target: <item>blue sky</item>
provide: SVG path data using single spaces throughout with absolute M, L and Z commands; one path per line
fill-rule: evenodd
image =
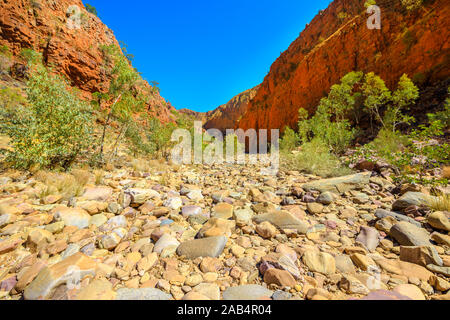
M 261 83 L 275 60 L 292 42 L 319 11 L 326 8 L 332 0 L 222 0 L 132 0 L 128 1 L 106 0 L 82 0 L 96 7 L 100 19 L 114 31 L 116 38 L 127 45 L 129 53 L 134 55 L 134 64 L 146 80 L 159 82 L 162 96 L 172 103 L 177 109 L 188 108 L 197 111 L 209 111 L 227 102 L 234 96 Z

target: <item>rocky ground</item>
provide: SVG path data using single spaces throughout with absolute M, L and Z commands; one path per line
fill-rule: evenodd
M 325 179 L 296 172 L 281 172 L 275 177 L 261 175 L 258 167 L 232 165 L 210 166 L 164 166 L 139 172 L 130 168 L 115 169 L 105 173 L 101 182 L 86 185 L 78 197 L 67 199 L 57 194 L 41 196 L 45 185 L 26 173 L 4 173 L 0 178 L 0 299 L 139 299 L 210 300 L 306 299 L 310 300 L 337 299 L 450 299 L 450 225 L 448 212 L 434 212 L 420 206 L 428 190 L 422 187 L 407 185 L 396 187 L 389 178 L 367 172 L 339 178 Z

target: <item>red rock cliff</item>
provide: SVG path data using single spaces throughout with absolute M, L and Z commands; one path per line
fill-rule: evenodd
M 377 0 L 377 4 L 381 7 L 382 30 L 368 30 L 366 23 L 369 16 L 365 11 L 364 0 L 336 0 L 325 10 L 320 12 L 290 46 L 274 63 L 259 89 L 254 99 L 250 102 L 246 112 L 236 126 L 245 129 L 251 128 L 262 129 L 282 128 L 286 125 L 295 127 L 298 120 L 297 112 L 301 106 L 312 113 L 322 97 L 327 94 L 331 86 L 339 81 L 342 76 L 353 70 L 372 71 L 381 76 L 391 89 L 403 73 L 414 79 L 419 79 L 424 86 L 433 86 L 438 82 L 449 78 L 450 68 L 450 42 L 449 36 L 450 6 L 448 0 L 429 0 L 417 11 L 408 11 L 396 0 Z
M 17 56 L 23 48 L 31 48 L 42 53 L 46 64 L 53 66 L 55 70 L 70 79 L 72 85 L 78 87 L 85 97 L 89 97 L 91 93 L 106 90 L 109 81 L 108 76 L 103 69 L 103 55 L 99 48 L 100 44 L 118 44 L 113 32 L 96 16 L 87 12 L 81 0 L 1 0 L 0 5 L 0 45 L 7 46 L 13 55 Z M 149 111 L 163 121 L 168 121 L 170 117 L 170 111 L 174 109 L 158 94 L 151 98 Z M 77 6 L 79 10 L 79 28 L 70 28 L 70 22 L 76 20 L 74 15 L 68 12 L 70 6 Z
M 248 104 L 250 100 L 254 97 L 258 89 L 258 86 L 251 89 L 245 91 L 238 95 L 234 97 L 227 103 L 221 106 L 214 110 L 207 113 L 207 119 L 204 125 L 204 129 L 212 129 L 210 128 L 218 129 L 225 133 L 226 129 L 234 129 L 235 123 L 239 121 L 240 117 L 247 111 Z

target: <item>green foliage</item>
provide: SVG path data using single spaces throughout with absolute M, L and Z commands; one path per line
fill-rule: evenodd
M 175 124 L 171 123 L 166 124 L 162 124 L 157 118 L 151 118 L 148 127 L 146 130 L 146 136 L 149 143 L 154 149 L 155 152 L 158 157 L 168 158 L 170 149 L 173 145 L 171 138 L 173 131 L 177 128 Z
M 279 145 L 282 152 L 290 152 L 294 150 L 295 148 L 299 146 L 300 139 L 296 132 L 290 128 L 291 127 L 286 126 L 284 132 L 284 134 L 281 140 Z
M 132 111 L 136 112 L 142 110 L 146 102 L 144 81 L 141 76 L 135 68 L 134 69 L 126 56 L 126 48 L 124 47 L 121 49 L 113 44 L 109 46 L 100 46 L 105 55 L 105 61 L 110 67 L 110 74 L 112 78 L 108 92 L 97 96 L 109 101 L 117 99 L 117 102 L 112 106 L 111 110 L 112 116 L 120 120 L 128 120 Z
M 361 94 L 354 90 L 355 85 L 360 82 L 363 76 L 363 72 L 350 72 L 341 79 L 341 83 L 332 86 L 329 95 L 321 100 L 316 112 L 314 116 L 308 120 L 306 110 L 302 109 L 299 110 L 299 121 L 298 125 L 300 138 L 303 143 L 307 143 L 314 138 L 319 139 L 326 144 L 333 153 L 338 154 L 343 153 L 354 138 L 356 133 L 347 119 L 350 113 L 354 110 Z
M 379 122 L 381 123 L 383 127 L 395 132 L 398 125 L 402 123 L 409 124 L 415 119 L 402 113 L 407 107 L 415 102 L 419 96 L 419 91 L 412 81 L 408 78 L 406 74 L 402 75 L 399 81 L 397 90 L 393 93 L 387 88 L 383 80 L 372 72 L 370 72 L 365 76 L 361 91 L 364 100 L 363 105 L 363 109 Z M 381 111 L 386 109 L 384 113 Z
M 28 48 L 25 48 L 21 50 L 20 57 L 26 61 L 30 66 L 33 65 L 40 64 L 42 61 L 42 55 L 32 49 Z
M 11 57 L 11 52 L 10 52 L 8 47 L 5 45 L 0 45 L 0 55 L 6 56 L 7 57 Z
M 399 81 L 397 89 L 392 95 L 392 103 L 388 107 L 384 117 L 384 125 L 388 128 L 392 129 L 393 132 L 395 132 L 398 125 L 402 123 L 409 124 L 414 121 L 414 118 L 403 114 L 402 111 L 406 109 L 409 106 L 415 103 L 419 96 L 419 90 L 409 78 L 406 74 L 403 74 Z
M 423 3 L 423 0 L 401 0 L 402 3 L 404 7 L 408 10 L 415 10 L 421 7 Z
M 112 79 L 108 91 L 104 93 L 95 93 L 92 103 L 95 107 L 99 108 L 104 104 L 108 104 L 107 114 L 100 142 L 100 149 L 98 157 L 99 163 L 103 162 L 104 141 L 106 135 L 106 131 L 112 119 L 115 119 L 125 124 L 130 122 L 132 114 L 143 110 L 148 103 L 148 99 L 150 96 L 149 87 L 142 78 L 140 74 L 132 65 L 130 61 L 131 56 L 127 54 L 126 47 L 120 48 L 114 45 L 101 45 L 100 47 L 104 54 L 105 68 L 110 74 Z M 117 138 L 116 145 L 117 145 L 121 136 L 122 131 Z
M 430 121 L 437 121 L 437 120 L 441 121 L 444 126 L 444 128 L 449 128 L 450 126 L 450 86 L 448 89 L 448 94 L 449 96 L 444 103 L 444 110 L 437 112 L 434 114 L 429 114 L 428 116 L 430 117 Z
M 26 99 L 22 94 L 20 90 L 15 88 L 11 88 L 7 87 L 7 88 L 0 89 L 0 109 L 4 110 L 11 109 L 9 110 L 14 110 L 15 108 L 19 108 L 22 105 L 26 104 Z
M 338 18 L 341 20 L 346 20 L 344 19 L 348 18 L 349 15 L 344 11 L 342 11 L 338 13 Z
M 155 152 L 155 148 L 153 144 L 148 143 L 143 137 L 143 132 L 139 128 L 136 122 L 131 122 L 127 129 L 125 133 L 125 137 L 127 138 L 129 150 L 133 153 L 134 156 L 143 155 L 149 155 Z
M 408 137 L 397 132 L 393 132 L 384 128 L 382 128 L 379 133 L 375 140 L 368 144 L 369 148 L 375 150 L 377 153 L 379 155 L 385 159 L 393 159 L 392 156 L 404 150 L 409 143 Z
M 364 97 L 364 109 L 375 118 L 384 125 L 382 116 L 381 109 L 384 105 L 392 99 L 391 92 L 386 86 L 383 80 L 372 72 L 370 72 L 365 76 L 365 80 L 362 86 L 362 93 Z
M 324 177 L 333 177 L 351 174 L 353 172 L 347 167 L 343 166 L 343 165 L 338 157 L 330 153 L 329 148 L 324 142 L 317 138 L 311 140 L 311 141 L 302 145 L 302 149 L 299 153 L 291 155 L 286 155 L 282 157 L 282 162 L 284 167 L 291 170 L 299 170 L 311 174 L 313 174 Z
M 373 5 L 376 5 L 376 1 L 374 0 L 366 0 L 364 4 L 364 7 L 367 8 Z
M 377 158 L 382 158 L 397 170 L 397 175 L 396 180 L 402 183 L 406 182 L 426 184 L 448 183 L 446 179 L 440 180 L 433 177 L 424 178 L 427 171 L 448 164 L 450 160 L 450 149 L 448 143 L 438 143 L 435 139 L 444 135 L 444 131 L 445 126 L 442 121 L 437 119 L 435 114 L 428 114 L 429 123 L 425 125 L 420 125 L 418 129 L 413 130 L 409 135 L 402 135 L 398 131 L 394 131 L 384 128 L 381 129 L 376 139 L 372 142 L 358 149 L 357 157 L 363 157 L 369 160 L 373 160 Z
M 0 132 L 10 137 L 13 150 L 7 152 L 6 161 L 16 168 L 22 168 L 26 169 L 34 166 L 54 168 L 59 166 L 65 169 L 69 168 L 80 153 L 88 148 L 91 134 L 90 127 L 90 118 L 86 110 L 86 106 L 73 91 L 62 77 L 52 74 L 41 64 L 34 64 L 31 69 L 31 73 L 26 90 L 28 107 L 19 99 L 16 104 L 8 104 L 1 112 Z M 17 100 L 17 95 L 13 95 L 13 99 Z
M 408 52 L 417 42 L 417 38 L 415 34 L 411 31 L 410 30 L 406 30 L 406 31 L 403 35 L 402 41 L 406 46 Z
M 95 16 L 99 16 L 98 15 L 97 11 L 95 7 L 91 5 L 86 3 L 85 6 L 87 11 L 90 13 L 94 14 Z

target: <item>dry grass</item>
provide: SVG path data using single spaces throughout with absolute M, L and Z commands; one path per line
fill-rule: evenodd
M 50 195 L 61 195 L 64 200 L 68 200 L 73 197 L 81 196 L 84 190 L 84 188 L 89 181 L 91 177 L 90 173 L 88 171 L 78 169 L 73 171 L 71 174 L 67 173 L 55 173 L 43 171 L 40 171 L 35 174 L 35 179 L 39 181 L 45 185 L 45 186 L 40 193 L 39 197 L 41 200 Z
M 115 166 L 114 164 L 109 162 L 110 163 L 108 163 L 104 166 L 105 170 L 111 172 L 115 170 Z
M 11 150 L 12 150 L 9 144 L 10 142 L 10 138 L 6 136 L 1 136 L 0 134 L 0 149 Z
M 160 178 L 159 183 L 164 186 L 169 186 L 170 180 L 171 180 L 171 176 L 170 172 L 167 172 L 167 171 L 163 173 Z
M 94 170 L 94 177 L 95 183 L 96 185 L 100 185 L 103 184 L 105 172 L 102 170 Z
M 329 152 L 328 148 L 318 143 L 313 140 L 313 141 L 304 145 L 303 146 L 301 151 L 295 154 L 285 153 L 281 153 L 280 161 L 282 169 L 289 171 L 295 170 L 319 176 L 326 178 L 342 176 L 348 175 L 353 173 L 351 169 L 343 165 L 339 159 L 339 158 Z
M 450 211 L 450 194 L 446 194 L 442 193 L 433 198 L 431 198 L 427 201 L 426 205 L 435 211 Z
M 151 166 L 149 162 L 147 160 L 143 159 L 133 159 L 131 162 L 131 167 L 132 167 L 134 171 L 141 172 L 149 172 L 151 168 Z
M 450 166 L 446 166 L 443 168 L 442 177 L 444 179 L 450 179 Z

